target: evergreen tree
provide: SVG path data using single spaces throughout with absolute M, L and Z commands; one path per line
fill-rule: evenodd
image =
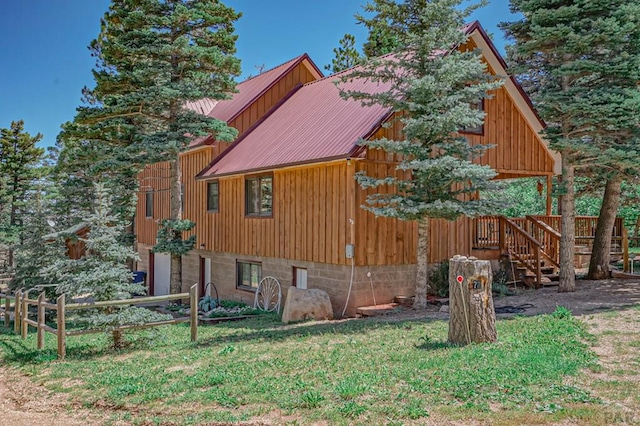
M 361 60 L 361 56 L 356 47 L 355 46 L 355 37 L 350 34 L 345 34 L 339 42 L 339 47 L 332 49 L 335 55 L 330 65 L 325 65 L 324 68 L 332 73 L 337 73 L 355 66 L 359 64 Z
M 606 172 L 611 184 L 600 222 L 603 229 L 597 231 L 599 242 L 594 248 L 607 252 L 607 256 L 596 256 L 602 268 L 608 271 L 608 255 L 611 232 L 619 198 L 620 172 L 628 172 L 637 167 L 635 159 L 638 142 L 638 123 L 640 100 L 637 83 L 640 79 L 640 20 L 640 2 L 601 0 L 585 1 L 529 0 L 511 0 L 511 12 L 523 14 L 523 18 L 518 21 L 501 24 L 508 36 L 517 43 L 510 49 L 512 62 L 517 64 L 516 72 L 523 78 L 541 115 L 549 125 L 544 132 L 552 148 L 562 153 L 562 178 L 560 186 L 562 221 L 562 235 L 560 253 L 560 292 L 575 291 L 575 273 L 573 263 L 575 247 L 575 194 L 574 185 L 576 168 L 595 164 Z
M 85 89 L 86 106 L 80 109 L 69 134 L 79 143 L 88 145 L 88 155 L 105 150 L 115 165 L 130 164 L 134 166 L 168 160 L 170 172 L 166 186 L 170 188 L 170 215 L 172 239 L 181 239 L 182 219 L 182 188 L 179 155 L 188 148 L 189 142 L 198 136 L 213 135 L 222 142 L 233 140 L 238 133 L 219 120 L 201 115 L 185 107 L 187 102 L 208 98 L 217 100 L 228 98 L 235 89 L 234 77 L 240 74 L 239 60 L 234 57 L 236 36 L 234 32 L 234 23 L 241 15 L 217 0 L 148 0 L 141 2 L 126 0 L 114 0 L 102 21 L 101 32 L 90 48 L 97 61 L 93 74 L 97 85 L 93 90 Z M 180 253 L 171 252 L 171 293 L 181 292 L 182 265 Z M 125 173 L 135 176 L 134 170 Z M 109 170 L 123 170 L 118 167 Z
M 24 120 L 12 122 L 10 128 L 0 128 L 0 242 L 9 247 L 8 256 L 9 267 L 13 267 L 13 258 L 14 246 L 20 242 L 23 228 L 21 218 L 27 195 L 40 173 L 38 166 L 43 159 L 44 149 L 35 146 L 42 138 L 41 133 L 33 136 L 24 131 Z
M 375 13 L 371 19 L 362 14 L 355 14 L 356 20 L 359 24 L 363 24 L 368 30 L 368 35 L 367 40 L 363 45 L 364 54 L 367 58 L 371 58 L 385 55 L 393 52 L 399 47 L 401 38 L 398 34 L 396 29 L 391 26 L 395 24 L 393 20 L 388 17 L 386 13 L 380 11 L 389 10 L 396 3 L 392 0 L 374 0 L 370 3 L 368 3 L 363 7 L 365 14 Z M 413 6 L 407 5 L 408 9 Z M 401 27 L 404 24 L 399 23 Z
M 55 287 L 58 283 L 54 276 L 45 272 L 48 266 L 64 258 L 66 249 L 64 237 L 53 237 L 52 232 L 52 201 L 47 196 L 46 192 L 47 188 L 42 187 L 44 183 L 36 188 L 30 195 L 27 203 L 28 209 L 24 216 L 23 221 L 24 228 L 22 240 L 15 250 L 15 273 L 9 287 L 15 289 L 21 288 L 30 289 L 44 284 L 47 295 L 51 297 L 55 294 Z
M 368 6 L 376 16 L 363 22 L 370 28 L 377 29 L 379 25 L 399 41 L 399 47 L 389 56 L 368 59 L 363 65 L 343 77 L 340 85 L 343 97 L 363 100 L 363 104 L 379 104 L 392 109 L 403 124 L 403 140 L 380 139 L 361 142 L 369 149 L 382 149 L 400 157 L 397 176 L 380 177 L 358 174 L 357 179 L 362 188 L 390 186 L 396 190 L 384 190 L 367 198 L 367 208 L 376 215 L 418 221 L 417 266 L 415 308 L 426 307 L 427 279 L 427 263 L 429 248 L 429 218 L 457 219 L 460 215 L 477 215 L 487 213 L 496 204 L 471 196 L 478 191 L 492 189 L 495 172 L 489 167 L 476 164 L 472 160 L 486 151 L 485 146 L 472 146 L 467 139 L 458 133 L 461 128 L 480 125 L 485 114 L 473 106 L 502 85 L 500 79 L 489 74 L 479 52 L 458 50 L 468 40 L 462 29 L 465 20 L 474 8 L 460 9 L 461 0 L 408 0 L 402 1 L 378 0 Z M 348 82 L 355 79 L 365 79 L 391 89 L 375 93 L 349 90 Z
M 45 275 L 58 282 L 57 292 L 72 297 L 80 295 L 91 297 L 94 301 L 106 301 L 128 299 L 135 295 L 144 294 L 145 288 L 141 283 L 132 283 L 133 275 L 127 266 L 127 260 L 132 259 L 138 260 L 138 255 L 129 247 L 122 245 L 119 241 L 124 226 L 112 211 L 112 200 L 110 192 L 101 184 L 95 184 L 95 204 L 93 213 L 83 218 L 90 230 L 87 239 L 81 239 L 86 245 L 85 255 L 80 259 L 60 259 L 45 269 Z M 114 328 L 127 324 L 140 324 L 166 318 L 147 309 L 130 306 L 128 307 L 111 307 L 98 309 L 84 319 L 90 327 L 104 328 L 112 333 L 114 347 L 123 347 L 122 332 Z

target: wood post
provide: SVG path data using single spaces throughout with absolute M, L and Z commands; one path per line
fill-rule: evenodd
M 43 305 L 45 302 L 45 293 L 43 292 L 38 296 L 37 313 L 37 349 L 44 349 L 44 337 L 45 313 L 45 309 Z
M 194 284 L 190 289 L 190 317 L 191 339 L 192 343 L 197 341 L 198 311 L 198 284 Z
M 499 248 L 501 253 L 507 253 L 506 234 L 506 229 L 505 218 L 501 216 L 499 218 Z
M 15 293 L 14 308 L 14 334 L 19 334 L 20 330 L 20 318 L 21 314 L 20 311 L 22 292 L 23 291 L 19 290 Z
M 9 295 L 7 292 L 5 300 L 4 317 L 4 326 L 5 328 L 9 328 L 10 322 L 10 302 Z
M 26 339 L 28 332 L 28 323 L 23 320 L 28 319 L 28 305 L 26 301 L 29 295 L 30 289 L 29 289 L 22 293 L 21 306 L 21 335 L 22 339 Z
M 553 175 L 547 175 L 546 182 L 546 216 L 550 216 L 552 213 L 552 181 Z
M 629 262 L 630 264 L 629 253 L 629 249 L 628 232 L 626 226 L 625 227 L 623 223 L 622 230 L 622 238 L 623 260 L 623 266 L 624 272 L 630 272 L 630 267 Z
M 541 288 L 542 286 L 541 260 L 541 251 L 540 247 L 535 247 L 535 255 L 534 253 L 535 258 L 534 258 L 536 270 L 536 283 L 535 288 Z M 491 289 L 490 292 L 491 294 Z
M 58 359 L 64 359 L 66 352 L 66 344 L 65 303 L 65 295 L 63 294 L 57 298 L 57 345 Z
M 449 260 L 449 288 L 450 314 L 448 338 L 449 342 L 456 344 L 464 344 L 488 342 L 494 342 L 498 339 L 495 324 L 495 314 L 492 297 L 492 278 L 490 262 L 485 260 L 478 260 L 474 257 L 456 256 Z

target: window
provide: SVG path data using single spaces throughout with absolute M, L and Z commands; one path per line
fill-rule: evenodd
M 298 288 L 301 289 L 307 289 L 307 270 L 308 269 L 304 268 L 293 267 L 293 285 Z
M 245 181 L 245 203 L 246 215 L 251 216 L 272 216 L 272 196 L 273 176 L 261 176 L 259 177 L 247 178 Z
M 145 217 L 150 218 L 154 217 L 153 216 L 153 192 L 148 190 L 145 194 Z
M 237 288 L 240 289 L 252 290 L 254 291 L 256 290 L 261 279 L 261 264 L 252 262 L 241 262 L 237 261 Z
M 207 211 L 214 212 L 218 212 L 219 185 L 218 181 L 207 182 Z
M 460 131 L 464 133 L 469 133 L 482 135 L 484 132 L 484 126 L 482 123 L 477 126 L 473 127 L 463 127 Z M 481 110 L 479 111 L 484 111 L 484 99 L 482 99 L 471 105 L 472 109 Z
M 185 205 L 185 185 L 183 184 L 181 184 L 181 208 L 184 215 Z

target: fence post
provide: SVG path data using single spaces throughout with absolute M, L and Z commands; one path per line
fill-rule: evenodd
M 10 322 L 10 305 L 9 292 L 6 293 L 5 303 L 5 307 L 4 311 L 5 313 L 4 320 L 4 324 L 5 328 L 9 328 Z
M 28 299 L 29 293 L 31 289 L 29 289 L 22 293 L 21 308 L 21 335 L 22 339 L 26 339 L 28 332 L 28 323 L 23 320 L 28 319 L 28 305 L 26 301 Z
M 63 294 L 57 298 L 57 343 L 58 359 L 64 359 L 66 352 L 66 340 L 65 307 L 65 295 Z
M 198 284 L 194 284 L 190 289 L 190 315 L 191 337 L 191 341 L 193 342 L 197 341 L 198 312 Z
M 628 232 L 625 226 L 623 224 L 622 229 L 622 237 L 623 261 L 623 268 L 624 272 L 630 272 L 630 264 L 629 251 Z
M 19 334 L 20 330 L 20 324 L 21 312 L 20 312 L 22 292 L 23 291 L 19 290 L 15 292 L 14 309 L 14 334 Z
M 45 302 L 45 293 L 43 292 L 38 296 L 37 315 L 37 349 L 44 349 L 44 329 L 43 327 L 45 323 L 45 309 L 43 305 Z

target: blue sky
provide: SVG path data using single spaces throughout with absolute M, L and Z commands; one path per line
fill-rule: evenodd
M 44 135 L 42 145 L 53 145 L 62 123 L 73 119 L 76 107 L 81 104 L 81 88 L 92 85 L 91 69 L 95 63 L 86 47 L 99 31 L 100 19 L 108 8 L 110 0 L 0 0 L 0 127 L 8 127 L 12 120 L 25 119 L 25 129 L 32 134 L 40 132 Z M 243 76 L 258 73 L 257 67 L 264 66 L 268 69 L 303 53 L 307 52 L 321 69 L 332 60 L 333 49 L 344 33 L 353 33 L 360 44 L 367 37 L 363 28 L 355 24 L 353 16 L 367 0 L 324 0 L 312 2 L 297 0 L 225 0 L 226 4 L 242 12 L 243 16 L 236 25 L 238 56 L 242 61 Z M 496 26 L 500 21 L 511 20 L 507 0 L 492 0 L 488 6 L 476 12 L 473 18 L 479 20 L 488 32 L 494 35 L 495 42 L 501 50 L 504 44 L 501 33 Z

